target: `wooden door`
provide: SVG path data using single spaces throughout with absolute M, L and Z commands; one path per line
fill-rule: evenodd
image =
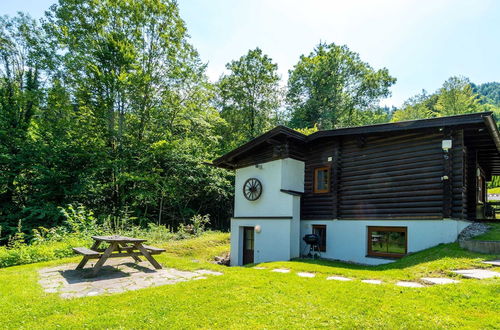
M 243 227 L 243 265 L 251 263 L 255 262 L 254 261 L 254 228 L 252 227 Z

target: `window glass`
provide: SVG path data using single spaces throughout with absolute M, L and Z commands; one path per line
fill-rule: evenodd
M 323 167 L 321 168 L 316 168 L 314 172 L 314 192 L 318 193 L 329 192 L 329 180 L 330 174 L 329 167 Z
M 407 232 L 406 227 L 369 227 L 368 234 L 368 254 L 376 256 L 386 256 L 390 257 L 395 256 L 401 256 L 407 253 Z

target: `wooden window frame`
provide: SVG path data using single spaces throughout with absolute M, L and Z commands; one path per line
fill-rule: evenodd
M 313 175 L 313 192 L 316 193 L 329 193 L 330 191 L 331 181 L 330 183 L 331 177 L 331 167 L 329 166 L 324 166 L 320 167 L 314 168 Z M 327 188 L 325 189 L 318 189 L 317 173 L 320 171 L 324 171 L 322 170 L 327 170 Z
M 381 257 L 396 258 L 400 258 L 404 256 L 408 253 L 408 231 L 407 227 L 385 226 L 368 226 L 367 235 L 367 241 L 368 251 L 367 256 L 372 257 Z M 401 232 L 405 232 L 405 254 L 395 253 L 388 253 L 376 252 L 372 251 L 371 237 L 373 231 L 384 231 Z
M 312 233 L 314 234 L 315 229 L 324 229 L 324 237 L 325 240 L 323 245 L 320 239 L 319 248 L 320 252 L 326 252 L 327 238 L 326 225 L 318 224 L 313 224 L 312 227 Z

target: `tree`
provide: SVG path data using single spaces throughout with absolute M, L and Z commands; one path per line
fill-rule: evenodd
M 430 118 L 437 116 L 437 112 L 435 108 L 438 99 L 438 95 L 436 94 L 429 95 L 425 90 L 422 90 L 421 94 L 418 94 L 412 97 L 405 101 L 401 109 L 397 110 L 393 113 L 392 122 Z
M 370 65 L 362 61 L 357 53 L 350 51 L 347 46 L 340 46 L 333 44 L 320 43 L 308 56 L 302 55 L 299 61 L 290 72 L 288 83 L 287 103 L 291 116 L 290 126 L 295 127 L 312 127 L 315 123 L 322 129 L 330 129 L 339 127 L 356 125 L 353 115 L 356 111 L 368 111 L 376 105 L 380 99 L 390 95 L 389 88 L 395 83 L 396 79 L 390 76 L 387 69 L 374 70 Z
M 140 1 L 132 0 L 102 0 L 96 1 L 63 0 L 52 6 L 45 22 L 46 31 L 53 37 L 62 55 L 61 66 L 64 71 L 64 83 L 70 92 L 82 125 L 87 126 L 86 140 L 94 143 L 93 149 L 101 163 L 100 168 L 105 169 L 98 174 L 102 195 L 107 196 L 108 213 L 132 202 L 136 185 L 135 179 L 144 175 L 144 169 L 137 162 L 157 141 L 164 140 L 174 145 L 181 140 L 192 148 L 198 148 L 198 153 L 207 157 L 207 150 L 216 144 L 218 138 L 214 136 L 215 126 L 219 124 L 217 112 L 210 106 L 212 92 L 204 73 L 205 67 L 201 62 L 195 49 L 189 44 L 185 25 L 179 15 L 177 4 L 173 1 L 163 0 Z
M 18 220 L 18 215 L 25 202 L 21 187 L 15 183 L 20 180 L 27 163 L 31 160 L 27 151 L 31 142 L 30 129 L 33 119 L 37 114 L 44 97 L 44 91 L 40 77 L 46 65 L 41 58 L 39 50 L 44 43 L 44 35 L 36 22 L 27 15 L 20 14 L 14 18 L 4 17 L 0 18 L 0 174 L 0 221 L 4 232 L 14 231 Z
M 471 83 L 472 88 L 474 92 L 482 96 L 481 103 L 486 104 L 490 104 L 500 106 L 500 82 L 489 82 L 478 85 Z
M 277 64 L 273 63 L 271 58 L 264 54 L 261 49 L 257 48 L 236 60 L 232 61 L 226 65 L 229 73 L 221 76 L 217 84 L 217 105 L 222 116 L 228 124 L 225 135 L 229 143 L 225 148 L 227 150 L 235 147 L 259 135 L 269 129 L 279 121 L 279 111 L 282 93 L 279 84 L 280 78 L 277 72 Z
M 467 78 L 459 77 L 451 77 L 447 80 L 446 80 L 441 88 L 438 92 L 438 99 L 435 108 L 439 116 L 447 116 L 461 114 L 478 112 L 481 111 L 480 98 L 473 90 L 469 80 Z
M 481 99 L 479 95 L 473 91 L 471 84 L 467 78 L 459 77 L 451 77 L 444 82 L 442 87 L 434 93 L 430 95 L 424 90 L 419 94 L 409 99 L 403 104 L 402 108 L 394 112 L 392 120 L 393 122 L 406 120 L 410 120 L 430 118 L 462 114 L 485 111 L 496 111 L 495 107 L 490 105 L 480 103 Z

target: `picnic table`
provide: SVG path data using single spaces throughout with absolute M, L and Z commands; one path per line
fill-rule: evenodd
M 162 269 L 161 265 L 153 258 L 153 255 L 165 252 L 165 249 L 144 245 L 145 239 L 135 238 L 115 235 L 113 236 L 92 236 L 94 243 L 91 248 L 79 247 L 72 248 L 75 253 L 83 255 L 83 259 L 75 269 L 82 269 L 90 259 L 99 259 L 93 267 L 92 276 L 96 275 L 102 267 L 108 258 L 131 257 L 137 262 L 141 261 L 140 257 L 143 256 L 157 269 Z M 109 243 L 108 248 L 100 248 L 101 243 Z

